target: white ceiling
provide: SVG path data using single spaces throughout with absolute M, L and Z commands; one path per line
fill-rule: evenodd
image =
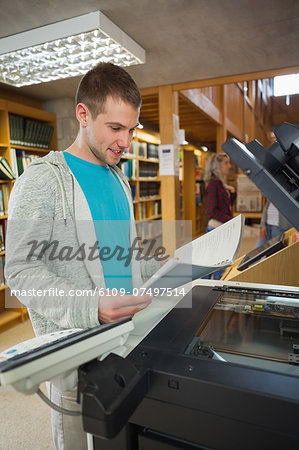
M 147 60 L 145 65 L 131 67 L 129 71 L 140 87 L 146 87 L 188 81 L 281 68 L 299 65 L 299 0 L 84 0 L 0 0 L 0 37 L 6 36 L 47 24 L 93 11 L 100 10 L 135 40 L 146 50 Z M 78 77 L 21 88 L 9 88 L 16 92 L 42 99 L 62 97 L 73 97 L 78 83 Z

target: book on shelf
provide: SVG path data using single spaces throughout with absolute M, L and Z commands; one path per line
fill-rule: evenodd
M 147 144 L 144 142 L 139 142 L 138 145 L 138 156 L 142 158 L 146 158 L 147 157 L 146 152 L 147 154 Z
M 8 162 L 4 156 L 0 157 L 0 179 L 3 180 L 11 180 L 15 179 L 15 176 Z
M 5 241 L 4 224 L 2 223 L 0 223 L 0 252 L 4 251 L 5 249 Z M 3 220 L 0 221 L 3 222 Z
M 3 193 L 2 189 L 0 189 L 0 216 L 4 216 L 4 208 Z
M 134 183 L 131 187 L 132 197 L 133 201 L 136 200 L 136 186 Z
M 10 153 L 10 159 L 12 163 L 12 168 L 15 178 L 18 176 L 18 167 L 17 163 L 16 152 L 15 148 L 10 147 L 12 148 L 9 149 Z
M 151 278 L 144 283 L 143 288 L 169 288 L 173 289 L 187 283 L 210 274 L 218 270 L 223 269 L 233 264 L 241 243 L 244 227 L 245 220 L 244 216 L 240 215 L 203 235 L 189 243 L 182 246 L 175 251 L 174 258 L 170 258 Z
M 150 159 L 152 158 L 157 159 L 159 158 L 159 149 L 158 145 L 148 143 L 147 146 L 147 158 Z
M 3 286 L 5 284 L 4 271 L 4 258 L 1 254 L 0 257 L 0 286 Z
M 8 205 L 10 193 L 10 188 L 12 187 L 8 184 L 5 183 L 1 184 L 1 187 L 3 203 L 4 215 L 7 215 L 8 213 Z
M 140 216 L 140 220 L 142 220 L 146 218 L 147 218 L 147 204 L 145 203 L 140 203 L 139 208 L 140 208 L 139 210 Z

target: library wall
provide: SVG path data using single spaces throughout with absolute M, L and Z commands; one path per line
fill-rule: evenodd
M 70 98 L 61 98 L 47 101 L 43 103 L 43 107 L 45 110 L 55 114 L 57 122 L 57 143 L 58 149 L 62 151 L 69 147 L 73 142 L 76 138 L 78 131 L 78 122 L 75 116 L 75 104 L 74 99 Z

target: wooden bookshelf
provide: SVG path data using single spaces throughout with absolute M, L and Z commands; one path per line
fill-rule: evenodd
M 138 222 L 161 219 L 161 197 L 160 188 L 161 180 L 159 176 L 159 167 L 158 148 L 160 141 L 158 133 L 150 133 L 145 130 L 141 130 L 137 129 L 129 151 L 128 153 L 124 154 L 119 165 L 127 177 L 132 189 L 135 218 Z M 151 153 L 156 151 L 156 156 Z
M 28 104 L 17 103 L 16 101 L 11 101 L 6 98 L 0 100 L 0 156 L 4 156 L 13 169 L 13 149 L 22 150 L 27 154 L 31 154 L 43 156 L 49 152 L 49 149 L 11 144 L 11 132 L 9 124 L 9 114 L 13 114 L 18 115 L 24 118 L 33 119 L 37 121 L 42 122 L 53 127 L 53 132 L 49 148 L 52 150 L 57 150 L 57 136 L 56 115 L 35 107 Z M 26 308 L 5 308 L 5 298 L 6 292 L 9 288 L 5 285 L 0 285 L 0 332 L 5 330 L 25 320 L 28 316 Z M 9 194 L 13 186 L 14 180 L 0 180 L 0 189 L 7 188 Z M 0 226 L 7 218 L 7 213 L 0 217 Z M 5 257 L 5 250 L 0 252 L 0 256 Z M 7 210 L 7 205 L 4 205 L 5 210 Z

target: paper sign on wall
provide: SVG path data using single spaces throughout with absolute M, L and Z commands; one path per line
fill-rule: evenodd
M 159 158 L 160 166 L 159 168 L 160 176 L 167 175 L 175 175 L 175 156 L 174 147 L 173 143 L 168 145 L 160 145 L 159 148 Z

